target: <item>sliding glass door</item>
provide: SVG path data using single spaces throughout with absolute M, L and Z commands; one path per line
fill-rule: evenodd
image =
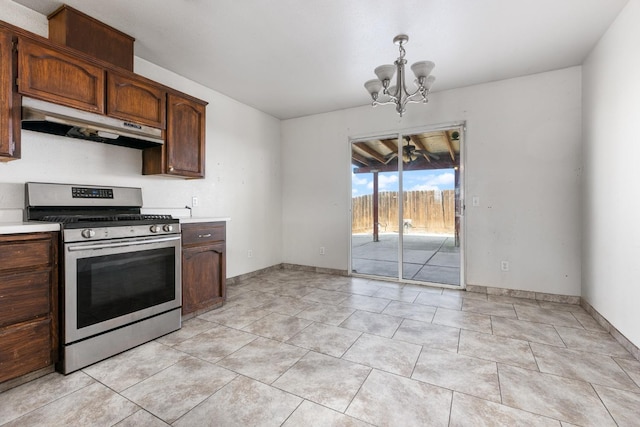
M 454 126 L 443 129 L 401 134 L 394 136 L 351 141 L 352 189 L 351 273 L 358 275 L 376 276 L 404 281 L 458 286 L 462 283 L 461 222 L 461 199 L 462 179 L 460 159 L 463 126 Z
M 354 167 L 352 171 L 352 233 L 351 237 L 352 247 L 352 263 L 351 268 L 353 273 L 394 278 L 399 277 L 399 264 L 398 205 L 399 173 L 397 169 L 392 167 L 386 168 L 389 163 L 393 163 L 397 152 L 397 137 L 383 137 L 375 140 L 352 142 L 352 163 Z M 369 158 L 374 159 L 379 168 L 372 168 Z M 356 163 L 363 167 L 355 167 Z

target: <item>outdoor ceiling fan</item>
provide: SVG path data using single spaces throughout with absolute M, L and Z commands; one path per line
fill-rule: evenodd
M 439 156 L 430 152 L 426 150 L 420 150 L 415 146 L 411 140 L 410 136 L 403 136 L 407 144 L 402 146 L 402 157 L 404 163 L 410 163 L 416 160 L 421 156 L 429 157 L 438 160 Z M 385 164 L 387 164 L 393 159 L 397 157 L 398 153 L 396 152 L 392 152 L 386 156 L 386 160 Z

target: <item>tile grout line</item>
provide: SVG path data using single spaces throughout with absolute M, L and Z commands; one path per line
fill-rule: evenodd
M 297 405 L 295 409 L 290 413 L 280 425 L 281 426 L 285 424 L 291 417 L 302 405 L 306 400 L 307 399 L 302 398 L 301 402 Z
M 77 392 L 97 383 L 103 385 L 103 384 L 94 378 L 80 370 L 84 374 L 91 378 L 94 382 L 91 383 L 74 390 L 62 396 L 57 397 L 54 399 L 40 406 L 22 414 L 17 417 L 7 421 L 2 424 L 3 425 L 8 423 L 16 421 L 42 408 L 43 408 L 74 394 Z M 47 375 L 57 374 L 57 371 Z M 38 378 L 32 381 L 36 381 L 40 378 Z M 4 392 L 8 391 L 13 389 L 9 389 Z M 20 387 L 19 385 L 15 388 Z
M 637 383 L 630 375 L 625 368 L 621 365 L 620 364 L 618 360 L 618 357 L 610 356 L 611 358 L 626 375 L 631 381 L 634 384 L 638 387 L 639 393 L 640 391 L 640 384 Z M 630 359 L 625 359 L 628 360 L 632 360 Z
M 449 406 L 449 410 L 448 425 L 449 427 L 451 424 L 451 419 L 453 411 L 453 403 L 455 396 L 455 390 L 451 390 L 451 401 Z
M 500 377 L 500 364 L 496 362 L 496 372 L 498 379 L 498 385 L 500 396 L 500 403 L 504 405 L 504 399 Z
M 366 377 L 362 382 L 358 388 L 358 390 L 354 393 L 352 398 L 350 399 L 348 404 L 346 405 L 345 409 L 342 413 L 345 415 L 347 415 L 346 413 L 353 402 L 354 398 L 361 392 L 362 388 L 369 378 L 371 374 L 374 370 L 376 368 L 372 368 L 365 365 L 361 365 L 368 367 L 370 370 Z M 362 421 L 367 421 L 360 419 L 362 418 L 352 417 Z
M 608 414 L 617 426 L 618 425 L 619 425 L 615 418 L 609 409 L 609 408 L 605 403 L 600 395 L 597 391 L 592 383 L 589 383 L 589 384 L 591 388 L 598 398 L 603 406 L 606 410 Z

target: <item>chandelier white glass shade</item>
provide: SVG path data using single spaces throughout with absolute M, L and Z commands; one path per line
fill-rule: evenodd
M 392 64 L 378 66 L 374 71 L 377 78 L 368 81 L 364 84 L 365 88 L 371 96 L 373 101 L 371 106 L 394 104 L 399 115 L 402 116 L 406 109 L 407 103 L 427 103 L 430 90 L 436 78 L 430 74 L 435 65 L 432 61 L 420 61 L 413 64 L 411 68 L 415 76 L 414 82 L 417 89 L 411 91 L 406 88 L 406 77 L 405 66 L 408 62 L 404 58 L 406 53 L 403 45 L 408 42 L 408 36 L 400 34 L 396 36 L 392 41 L 399 46 L 399 56 L 392 66 Z M 394 75 L 396 76 L 395 85 L 390 87 Z M 379 93 L 382 89 L 382 95 Z

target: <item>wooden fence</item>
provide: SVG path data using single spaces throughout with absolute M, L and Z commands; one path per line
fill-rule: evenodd
M 455 190 L 445 190 L 443 191 L 412 191 L 404 192 L 403 219 L 406 232 L 419 233 L 454 234 L 455 230 Z M 352 198 L 352 233 L 373 233 L 373 195 L 366 195 Z M 398 192 L 379 192 L 379 232 L 398 232 Z

